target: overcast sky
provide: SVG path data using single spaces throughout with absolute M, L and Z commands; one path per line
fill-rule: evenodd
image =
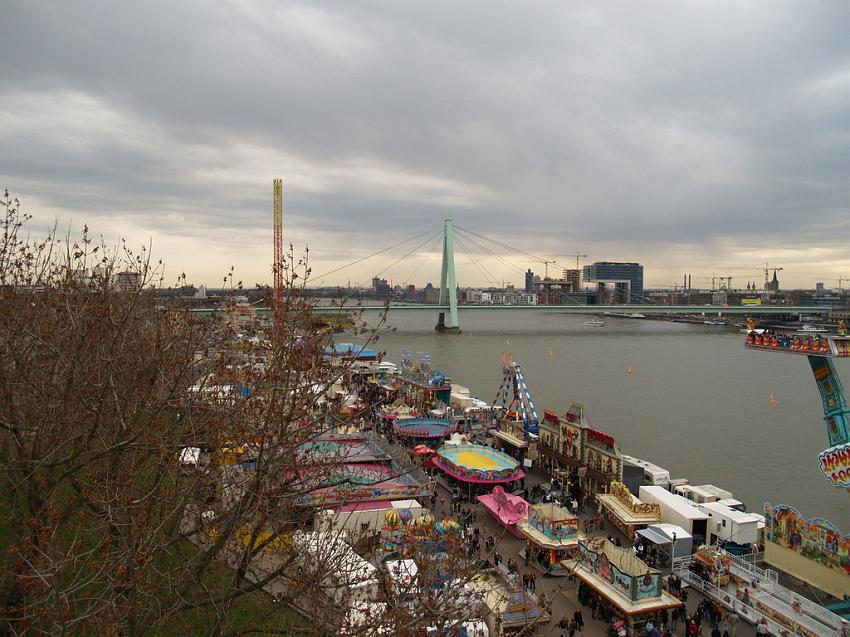
M 850 2 L 832 2 L 359 2 L 43 2 L 4 2 L 0 60 L 3 94 L 0 104 L 0 184 L 17 194 L 43 227 L 55 218 L 77 230 L 85 223 L 112 243 L 121 235 L 134 245 L 151 241 L 174 275 L 185 270 L 190 281 L 217 286 L 230 264 L 246 283 L 271 280 L 271 179 L 284 177 L 284 241 L 309 247 L 315 275 L 453 219 L 459 225 L 567 266 L 576 250 L 595 260 L 640 261 L 649 285 L 673 284 L 691 271 L 695 285 L 713 273 L 735 276 L 733 284 L 759 279 L 758 264 L 778 264 L 782 284 L 804 286 L 850 274 Z M 479 286 L 488 278 L 521 281 L 518 273 L 467 244 L 458 248 L 459 283 Z M 431 258 L 421 251 L 382 273 L 396 283 L 438 281 L 439 255 L 434 241 Z M 323 280 L 367 282 L 419 241 Z M 516 268 L 544 269 L 528 259 L 510 257 Z M 480 270 L 466 257 L 463 246 L 479 259 Z

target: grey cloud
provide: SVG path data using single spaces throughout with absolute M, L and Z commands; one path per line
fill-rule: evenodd
M 354 254 L 361 244 L 386 245 L 454 216 L 464 225 L 538 253 L 562 254 L 582 245 L 599 258 L 652 259 L 666 242 L 702 246 L 708 255 L 729 244 L 787 245 L 789 229 L 809 245 L 835 247 L 848 218 L 850 145 L 850 52 L 845 29 L 850 10 L 845 3 L 609 3 L 332 3 L 27 3 L 7 7 L 0 51 L 0 72 L 8 98 L 0 104 L 0 122 L 7 151 L 0 159 L 0 179 L 25 197 L 28 190 L 60 214 L 119 213 L 160 232 L 227 236 L 233 229 L 267 227 L 271 176 L 286 176 L 287 223 L 328 243 L 316 249 L 317 258 Z M 604 253 L 627 246 L 629 254 Z

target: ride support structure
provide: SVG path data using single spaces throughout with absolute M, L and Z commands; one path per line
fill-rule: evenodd
M 850 490 L 850 414 L 842 382 L 834 366 L 833 359 L 850 357 L 850 340 L 846 333 L 846 328 L 841 328 L 838 336 L 795 334 L 784 334 L 754 329 L 751 323 L 745 343 L 746 349 L 801 355 L 806 356 L 812 370 L 822 401 L 826 429 L 830 446 L 818 455 L 819 467 L 826 480 L 834 487 Z
M 506 355 L 503 352 L 502 357 L 503 379 L 492 406 L 499 406 L 506 410 L 515 412 L 522 423 L 526 438 L 530 434 L 539 435 L 539 418 L 531 394 L 523 377 L 520 364 L 516 363 L 512 354 Z
M 276 177 L 273 181 L 273 229 L 274 243 L 273 272 L 274 276 L 273 299 L 274 323 L 276 334 L 279 330 L 282 320 L 283 290 L 283 248 L 282 235 L 283 215 L 282 196 L 283 180 Z

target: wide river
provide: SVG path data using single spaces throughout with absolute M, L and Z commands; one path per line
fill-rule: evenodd
M 430 353 L 433 365 L 488 403 L 495 398 L 501 379 L 501 352 L 513 352 L 522 370 L 541 417 L 545 408 L 562 414 L 573 401 L 583 403 L 592 426 L 615 435 L 624 453 L 646 459 L 695 484 L 711 483 L 733 492 L 751 511 L 760 511 L 764 501 L 795 506 L 806 516 L 823 516 L 850 533 L 850 493 L 830 487 L 818 470 L 817 454 L 828 446 L 820 399 L 806 359 L 744 350 L 743 335 L 726 328 L 648 320 L 606 318 L 605 328 L 585 327 L 586 317 L 528 312 L 480 311 L 461 314 L 462 335 L 437 334 L 433 329 L 437 313 L 432 310 L 390 312 L 389 323 L 393 330 L 382 329 L 376 348 L 398 363 L 401 348 Z M 850 360 L 836 362 L 845 385 L 850 389 Z

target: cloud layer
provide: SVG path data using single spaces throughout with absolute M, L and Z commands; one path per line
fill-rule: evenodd
M 152 242 L 175 271 L 186 271 L 194 281 L 219 282 L 225 265 L 235 264 L 244 281 L 270 279 L 272 177 L 285 179 L 285 235 L 296 247 L 309 243 L 315 271 L 321 272 L 454 218 L 460 225 L 567 265 L 577 249 L 593 260 L 638 260 L 646 264 L 648 284 L 672 284 L 686 271 L 700 277 L 770 261 L 785 266 L 783 282 L 800 286 L 850 273 L 846 243 L 850 201 L 850 7 L 845 3 L 515 3 L 295 3 L 226 1 L 215 3 L 17 3 L 5 10 L 0 62 L 5 94 L 0 103 L 0 182 L 25 200 L 39 222 L 88 223 L 109 238 L 122 234 L 132 242 Z M 366 281 L 401 253 L 334 275 L 335 281 Z M 460 252 L 460 282 L 482 284 L 484 277 Z M 421 254 L 384 275 L 402 282 L 426 256 Z M 517 272 L 481 257 L 494 276 L 518 280 Z M 437 279 L 435 255 L 417 273 L 417 283 Z M 537 266 L 517 258 L 517 267 Z

